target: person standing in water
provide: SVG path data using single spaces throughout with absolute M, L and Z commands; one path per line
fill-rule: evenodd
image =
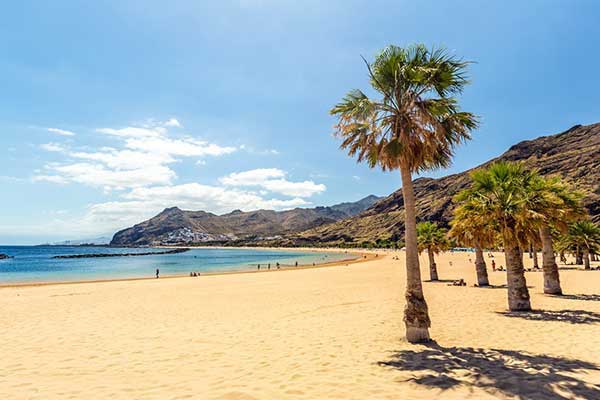
M 156 278 L 158 279 L 159 278 L 159 274 L 160 272 L 158 268 L 156 270 Z

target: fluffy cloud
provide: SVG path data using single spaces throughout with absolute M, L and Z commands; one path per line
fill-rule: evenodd
M 165 122 L 164 121 L 164 126 L 169 127 L 176 127 L 181 128 L 182 126 L 178 120 L 174 118 L 172 118 Z
M 147 137 L 142 139 L 129 139 L 125 142 L 127 148 L 138 150 L 154 154 L 165 154 L 177 156 L 184 156 L 188 157 L 195 156 L 219 156 L 232 153 L 236 150 L 234 147 L 222 147 L 214 144 L 188 137 L 181 139 L 172 139 L 164 137 Z
M 96 130 L 97 132 L 110 135 L 127 138 L 139 138 L 158 137 L 164 135 L 166 131 L 164 128 L 158 127 L 151 128 L 139 127 L 126 127 L 121 129 L 107 128 L 100 128 Z
M 46 143 L 46 144 L 39 145 L 41 149 L 51 152 L 62 152 L 66 151 L 66 149 L 63 145 L 56 143 Z
M 98 152 L 72 152 L 68 154 L 75 158 L 92 161 L 98 161 L 110 168 L 117 170 L 130 170 L 150 167 L 172 163 L 176 160 L 168 154 L 157 154 L 128 150 L 105 149 Z
M 176 177 L 175 172 L 166 166 L 158 165 L 150 165 L 143 168 L 120 170 L 107 168 L 100 164 L 84 163 L 74 163 L 76 164 L 56 165 L 48 165 L 46 168 L 58 174 L 56 175 L 46 176 L 45 181 L 51 181 L 50 177 L 58 181 L 62 180 L 66 182 L 74 182 L 97 187 L 115 189 L 137 188 L 142 186 L 170 184 Z M 40 175 L 33 178 L 40 180 Z
M 73 136 L 77 135 L 75 133 L 70 131 L 57 128 L 47 128 L 47 131 L 63 136 Z
M 287 196 L 291 196 L 304 198 L 313 196 L 326 190 L 325 185 L 316 183 L 312 181 L 292 182 L 285 179 L 287 172 L 274 168 L 268 169 L 257 169 L 236 173 L 220 178 L 220 182 L 226 186 L 249 187 L 259 187 L 269 191 Z
M 60 183 L 74 182 L 102 188 L 105 190 L 135 188 L 143 186 L 162 185 L 171 184 L 176 175 L 169 165 L 178 161 L 182 157 L 215 157 L 225 155 L 236 151 L 235 147 L 222 146 L 189 136 L 173 138 L 169 136 L 167 127 L 182 127 L 177 119 L 171 119 L 165 122 L 157 123 L 153 122 L 145 126 L 131 126 L 123 128 L 100 128 L 95 131 L 115 138 L 119 143 L 121 148 L 105 147 L 91 151 L 79 151 L 71 150 L 58 143 L 49 143 L 39 146 L 46 151 L 64 153 L 73 160 L 59 164 L 48 164 L 45 169 L 55 175 L 45 174 L 34 176 L 33 180 Z
M 223 187 L 204 185 L 197 183 L 189 183 L 180 185 L 145 188 L 137 188 L 122 196 L 127 200 L 157 204 L 162 208 L 176 205 L 183 208 L 208 211 L 216 213 L 225 213 L 237 208 L 246 211 L 260 209 L 286 209 L 309 204 L 305 199 L 295 198 L 282 200 L 278 199 L 265 199 L 256 193 Z

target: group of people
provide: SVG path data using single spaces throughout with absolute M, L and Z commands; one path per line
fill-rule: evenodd
M 279 268 L 281 267 L 278 261 L 275 265 L 277 269 L 281 269 Z M 271 265 L 269 262 L 267 265 L 267 269 L 269 270 L 271 269 Z M 261 264 L 257 264 L 257 270 L 261 270 Z M 297 261 L 296 263 L 296 267 L 298 265 Z

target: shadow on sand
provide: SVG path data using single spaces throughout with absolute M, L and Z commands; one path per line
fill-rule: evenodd
M 519 312 L 497 312 L 500 314 L 509 317 L 519 318 L 536 321 L 552 321 L 567 322 L 573 324 L 581 324 L 600 323 L 600 313 L 583 310 L 531 310 L 533 311 Z
M 551 296 L 561 299 L 578 300 L 585 301 L 600 301 L 600 295 L 592 294 L 564 294 L 562 295 Z
M 490 285 L 492 284 L 485 286 L 479 286 L 475 285 L 472 287 L 475 287 L 483 289 L 507 289 L 507 285 L 506 284 L 498 285 Z M 532 286 L 527 286 L 528 289 L 532 289 L 534 287 Z
M 585 375 L 589 371 L 600 371 L 600 366 L 585 361 L 505 350 L 466 348 L 456 347 L 444 348 L 433 342 L 421 351 L 408 350 L 395 353 L 390 360 L 378 363 L 379 365 L 413 373 L 408 381 L 431 388 L 447 390 L 461 385 L 472 388 L 480 388 L 492 394 L 502 394 L 524 400 L 559 399 L 569 399 L 573 398 L 596 399 L 600 398 L 600 386 L 578 379 L 577 374 Z

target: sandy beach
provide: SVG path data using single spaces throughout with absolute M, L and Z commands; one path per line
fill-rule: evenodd
M 359 263 L 322 268 L 180 278 L 0 288 L 0 342 L 3 350 L 0 360 L 0 398 L 5 399 L 312 399 L 486 399 L 499 398 L 544 399 L 600 399 L 600 271 L 560 270 L 565 297 L 543 296 L 541 272 L 526 273 L 535 312 L 524 314 L 506 313 L 505 272 L 489 272 L 493 288 L 474 288 L 475 276 L 472 253 L 445 253 L 438 258 L 438 270 L 442 280 L 465 278 L 468 287 L 448 286 L 448 282 L 423 283 L 432 321 L 431 333 L 436 342 L 429 345 L 411 345 L 403 340 L 404 264 L 402 253 L 381 253 L 378 257 Z M 424 280 L 429 276 L 425 254 L 420 259 Z M 504 265 L 503 255 L 495 252 L 497 265 Z

